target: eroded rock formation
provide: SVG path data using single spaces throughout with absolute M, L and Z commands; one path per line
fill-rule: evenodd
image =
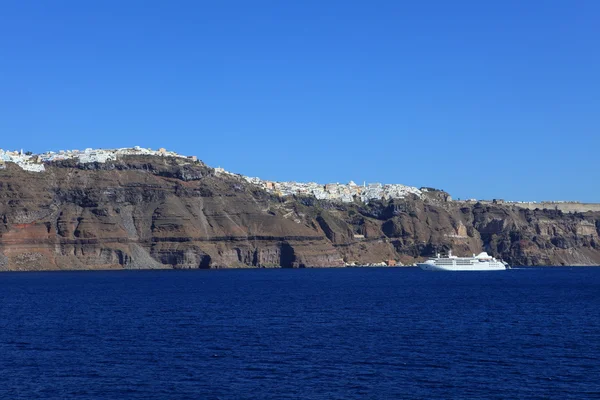
M 512 206 L 475 204 L 467 206 L 450 201 L 448 194 L 432 192 L 423 199 L 414 198 L 372 203 L 339 204 L 308 198 L 278 198 L 234 176 L 217 174 L 202 163 L 164 157 L 131 156 L 103 164 L 52 163 L 41 173 L 26 172 L 9 162 L 0 173 L 0 270 L 143 268 L 305 267 L 328 267 L 396 260 L 408 264 L 452 248 L 456 254 L 469 254 L 485 250 L 516 265 L 600 265 L 600 213 L 564 214 L 559 211 L 520 209 Z

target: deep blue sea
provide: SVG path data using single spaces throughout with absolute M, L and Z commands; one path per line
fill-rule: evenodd
M 600 268 L 554 268 L 520 269 L 497 272 L 453 273 L 426 272 L 413 268 L 349 268 L 345 269 L 149 271 L 0 273 L 0 399 L 461 399 L 465 398 L 534 399 L 576 399 L 600 398 Z

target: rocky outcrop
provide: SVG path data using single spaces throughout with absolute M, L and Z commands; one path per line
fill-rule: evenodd
M 581 265 L 600 264 L 600 217 L 598 213 L 564 214 L 556 210 L 530 210 L 502 205 L 466 204 L 450 201 L 447 193 L 430 189 L 425 196 L 383 202 L 338 204 L 307 197 L 279 199 L 235 176 L 218 174 L 201 162 L 165 157 L 128 156 L 113 162 L 81 164 L 71 161 L 48 164 L 44 173 L 27 172 L 10 163 L 0 173 L 0 270 L 100 269 L 126 268 L 331 267 L 349 263 L 364 264 L 395 260 L 407 265 L 439 252 L 453 249 L 456 254 L 469 254 L 485 250 L 516 265 Z
M 528 210 L 512 205 L 475 203 L 469 204 L 449 201 L 445 192 L 429 190 L 434 194 L 420 199 L 416 197 L 368 204 L 329 204 L 322 202 L 311 202 L 307 205 L 298 206 L 298 201 L 285 203 L 289 212 L 295 212 L 299 219 L 303 214 L 307 220 L 313 218 L 347 263 L 375 263 L 390 259 L 410 264 L 428 257 L 453 250 L 455 254 L 468 255 L 485 251 L 514 265 L 600 265 L 600 213 L 573 213 L 565 214 L 556 210 Z
M 234 177 L 217 177 L 212 169 L 202 164 L 161 157 L 128 157 L 122 160 L 101 164 L 58 163 L 48 166 L 43 174 L 28 173 L 9 163 L 0 176 L 0 270 L 140 268 L 213 268 L 249 266 L 264 267 L 343 266 L 343 260 L 323 232 L 295 222 L 269 211 L 270 205 L 277 200 Z

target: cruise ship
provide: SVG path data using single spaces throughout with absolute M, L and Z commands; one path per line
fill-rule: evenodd
M 416 264 L 423 270 L 432 271 L 488 271 L 505 270 L 510 268 L 508 264 L 502 260 L 498 260 L 490 256 L 485 251 L 477 255 L 473 254 L 473 257 L 461 257 L 453 256 L 450 250 L 448 257 L 442 257 L 438 253 L 436 258 L 432 258 L 423 263 Z

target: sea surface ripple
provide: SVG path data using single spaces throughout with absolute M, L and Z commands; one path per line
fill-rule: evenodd
M 548 399 L 600 398 L 600 268 L 546 268 L 474 273 L 431 273 L 412 268 L 351 268 L 343 269 L 155 271 L 0 273 L 0 398 L 5 399 L 409 399 L 515 398 Z

